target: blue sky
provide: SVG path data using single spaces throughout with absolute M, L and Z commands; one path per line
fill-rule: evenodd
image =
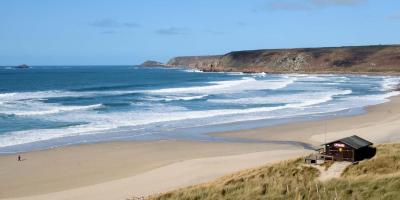
M 400 0 L 249 0 L 104 0 L 0 0 L 0 65 L 16 65 L 24 63 L 31 65 L 89 65 L 136 64 L 148 59 L 166 61 L 171 57 L 185 55 L 200 55 L 221 54 L 236 50 L 255 49 L 360 45 L 381 44 L 400 44 Z

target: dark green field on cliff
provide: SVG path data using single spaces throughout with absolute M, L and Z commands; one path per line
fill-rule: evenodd
M 160 200 L 173 200 L 178 199 L 182 200 L 223 199 L 239 200 L 244 199 L 352 199 L 357 199 L 359 200 L 370 199 L 395 200 L 400 198 L 400 144 L 386 144 L 377 146 L 377 153 L 375 157 L 369 160 L 363 161 L 356 165 L 352 165 L 346 169 L 340 178 L 322 182 L 316 180 L 319 174 L 317 169 L 303 165 L 303 159 L 301 158 L 294 160 L 281 162 L 277 164 L 244 171 L 220 178 L 213 182 L 186 188 L 174 191 L 157 196 L 151 197 L 151 199 Z

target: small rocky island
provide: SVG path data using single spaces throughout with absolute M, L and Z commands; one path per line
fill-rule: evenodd
M 145 67 L 165 67 L 166 65 L 160 62 L 156 61 L 149 60 L 147 61 L 143 62 L 145 63 L 140 64 L 140 66 Z
M 20 65 L 19 65 L 14 68 L 22 69 L 26 69 L 30 68 L 28 65 L 24 64 Z

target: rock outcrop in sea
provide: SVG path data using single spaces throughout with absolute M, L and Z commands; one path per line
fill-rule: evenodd
M 143 62 L 145 63 L 140 64 L 140 66 L 147 67 L 163 67 L 166 65 L 162 63 L 157 61 L 148 60 L 148 61 Z
M 21 65 L 16 66 L 16 68 L 23 69 L 31 68 L 27 65 L 25 64 L 23 64 Z

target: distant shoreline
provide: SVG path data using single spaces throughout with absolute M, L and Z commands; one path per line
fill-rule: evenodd
M 262 71 L 257 70 L 253 71 L 239 70 L 219 70 L 217 69 L 213 71 L 207 70 L 203 70 L 199 68 L 196 68 L 184 66 L 174 66 L 163 64 L 152 66 L 144 66 L 140 64 L 134 65 L 125 64 L 121 65 L 114 65 L 108 64 L 110 65 L 29 65 L 28 69 L 33 69 L 36 67 L 88 67 L 86 66 L 93 67 L 107 67 L 122 66 L 131 67 L 129 66 L 148 68 L 154 68 L 175 69 L 198 70 L 207 73 L 207 72 L 214 73 L 212 72 L 219 73 L 230 73 L 228 72 L 237 73 L 249 73 L 247 74 L 255 73 L 278 74 L 302 74 L 325 75 L 330 75 L 328 74 L 334 75 L 338 74 L 343 75 L 366 75 L 389 76 L 400 76 L 400 71 L 375 72 L 361 71 L 324 71 L 326 70 L 320 71 L 280 71 L 282 72 L 274 71 Z M 10 66 L 0 66 L 0 68 L 9 69 L 20 69 L 16 66 Z M 400 65 L 398 66 L 399 70 L 400 70 Z
M 255 74 L 261 73 L 270 74 L 299 74 L 320 75 L 359 75 L 380 76 L 400 76 L 400 72 L 349 72 L 329 71 L 318 71 L 310 72 L 306 71 L 302 72 L 303 71 L 289 72 L 275 72 L 255 71 L 203 71 L 199 69 L 195 69 L 186 67 L 179 67 L 173 66 L 175 67 L 163 66 L 156 66 L 159 67 L 168 69 L 170 68 L 177 69 L 198 70 L 205 73 L 234 73 Z

